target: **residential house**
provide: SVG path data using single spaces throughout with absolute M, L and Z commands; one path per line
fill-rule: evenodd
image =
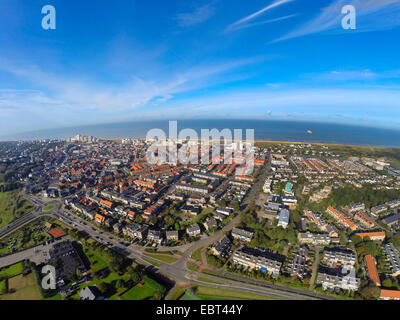
M 194 237 L 195 237 L 201 234 L 201 230 L 198 224 L 194 224 L 194 225 L 187 227 L 186 231 L 189 236 Z

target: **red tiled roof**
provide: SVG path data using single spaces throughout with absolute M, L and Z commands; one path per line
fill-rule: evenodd
M 376 266 L 376 259 L 371 255 L 366 255 L 365 258 L 367 266 L 369 276 L 370 280 L 376 284 L 376 285 L 380 286 L 381 284 Z

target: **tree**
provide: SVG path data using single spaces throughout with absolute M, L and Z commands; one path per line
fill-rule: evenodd
M 394 285 L 393 284 L 391 280 L 392 279 L 386 278 L 388 279 L 384 279 L 382 282 L 383 287 L 390 288 Z
M 119 289 L 124 288 L 125 286 L 125 281 L 122 279 L 118 279 L 116 283 L 116 288 Z
M 143 277 L 142 273 L 140 272 L 142 271 L 136 271 L 131 274 L 131 279 L 135 284 L 141 281 Z
M 380 289 L 376 286 L 371 284 L 365 287 L 360 290 L 360 294 L 367 300 L 375 300 L 379 298 L 380 294 Z
M 106 296 L 109 290 L 109 284 L 108 284 L 104 282 L 100 282 L 98 285 L 98 289 L 100 290 L 102 294 Z

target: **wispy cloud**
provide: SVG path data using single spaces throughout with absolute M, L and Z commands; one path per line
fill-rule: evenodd
M 323 32 L 328 31 L 333 31 L 340 32 L 344 31 L 341 26 L 341 21 L 343 17 L 341 10 L 344 5 L 353 5 L 356 9 L 357 25 L 357 29 L 351 31 L 358 32 L 365 32 L 376 31 L 395 28 L 400 26 L 400 0 L 336 0 L 329 6 L 323 9 L 322 12 L 310 21 L 274 41 L 275 42 Z
M 275 0 L 273 3 L 249 15 L 233 23 L 227 27 L 226 31 L 231 31 L 237 29 L 242 25 L 258 17 L 268 11 L 275 8 L 290 2 L 295 1 L 293 0 Z
M 178 21 L 179 26 L 184 27 L 188 27 L 202 23 L 206 21 L 212 17 L 215 13 L 215 9 L 211 4 L 208 4 L 198 7 L 192 12 L 181 13 L 176 16 L 176 20 Z
M 330 82 L 334 82 L 345 81 L 343 82 L 352 81 L 363 81 L 363 83 L 370 81 L 374 82 L 378 80 L 383 80 L 400 79 L 400 70 L 387 70 L 378 72 L 368 69 L 364 69 L 362 70 L 336 70 L 315 74 L 316 73 L 308 74 L 304 75 L 305 78 L 313 80 Z
M 131 113 L 138 109 L 160 107 L 174 99 L 181 94 L 189 93 L 196 90 L 231 81 L 230 73 L 246 66 L 264 61 L 264 57 L 220 61 L 212 63 L 200 63 L 189 68 L 178 68 L 173 71 L 155 75 L 149 79 L 134 77 L 123 83 L 113 84 L 64 76 L 48 72 L 36 65 L 12 63 L 12 61 L 0 59 L 0 73 L 16 79 L 22 84 L 20 88 L 30 88 L 15 90 L 0 88 L 0 108 L 2 116 L 0 120 L 0 131 L 7 130 L 7 123 L 24 123 L 24 118 L 29 117 L 31 126 L 42 127 L 45 123 L 43 115 L 56 119 L 61 124 L 97 121 L 108 120 L 124 113 Z
M 285 20 L 298 16 L 298 14 L 293 14 L 289 15 L 283 16 L 276 18 L 267 20 L 254 23 L 250 23 L 242 24 L 235 26 L 230 27 L 227 31 L 232 31 L 244 29 L 257 26 L 262 25 L 268 24 Z

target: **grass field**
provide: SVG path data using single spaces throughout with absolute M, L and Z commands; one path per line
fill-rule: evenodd
M 0 272 L 0 277 L 6 277 L 10 278 L 18 275 L 22 273 L 23 269 L 22 264 L 22 262 L 20 262 L 15 264 L 1 269 Z
M 80 285 L 77 290 L 77 293 L 72 296 L 72 299 L 76 300 L 80 300 L 79 292 L 84 288 L 90 286 L 98 285 L 102 282 L 110 284 L 120 279 L 122 279 L 127 282 L 130 278 L 129 274 L 126 273 L 121 276 L 120 277 L 117 273 L 111 272 L 109 273 L 107 277 L 106 277 L 102 279 L 96 279 L 84 284 Z M 114 300 L 118 299 L 118 295 L 122 293 L 124 289 L 119 289 L 116 293 L 109 297 L 109 300 Z
M 187 289 L 189 290 L 186 290 L 184 294 L 179 300 L 201 300 L 201 298 L 200 298 L 194 293 L 192 289 Z
M 85 254 L 88 258 L 89 259 L 92 271 L 92 272 L 96 272 L 105 268 L 108 266 L 108 263 L 101 257 L 89 249 L 87 249 L 86 251 L 85 249 Z
M 161 285 L 155 281 L 147 277 L 145 277 L 143 283 L 144 284 L 139 284 L 129 290 L 121 296 L 122 301 L 123 300 L 143 300 L 147 299 L 152 298 L 155 292 L 165 293 L 165 288 Z
M 144 254 L 152 258 L 168 263 L 173 263 L 177 261 L 178 259 L 172 256 L 164 254 L 160 254 L 154 253 L 155 254 L 146 253 Z
M 33 210 L 33 206 L 28 202 L 21 197 L 18 190 L 12 190 L 14 191 L 0 192 L 0 228 L 4 227 L 14 220 L 18 218 L 24 214 L 28 213 Z
M 0 300 L 41 300 L 41 296 L 35 280 L 34 276 L 31 272 L 29 275 L 25 276 L 19 275 L 8 280 L 9 286 L 9 290 L 15 290 L 15 292 L 6 294 L 4 295 L 0 295 Z
M 184 295 L 187 289 L 187 287 L 178 287 L 178 286 L 174 288 L 170 297 L 171 300 L 177 300 Z
M 245 300 L 277 300 L 267 296 L 246 292 L 224 289 L 202 286 L 198 286 L 195 293 L 197 297 L 203 300 L 219 300 L 224 299 Z
M 0 282 L 0 294 L 2 293 L 5 288 L 5 281 L 7 280 L 3 280 L 1 281 Z
M 201 252 L 202 248 L 197 249 L 196 252 L 195 250 L 191 256 L 192 259 L 202 263 L 202 261 Z
M 50 211 L 54 209 L 55 207 L 55 205 L 53 204 L 51 204 L 43 208 L 43 211 Z
M 211 283 L 216 284 L 223 284 L 223 283 L 213 280 L 203 277 L 199 277 L 197 280 L 199 281 Z
M 187 266 L 189 270 L 197 272 L 199 271 L 199 266 L 196 264 L 191 262 L 187 262 Z
M 142 259 L 155 266 L 159 268 L 161 265 L 159 263 L 155 262 L 152 260 L 148 258 L 144 257 Z

